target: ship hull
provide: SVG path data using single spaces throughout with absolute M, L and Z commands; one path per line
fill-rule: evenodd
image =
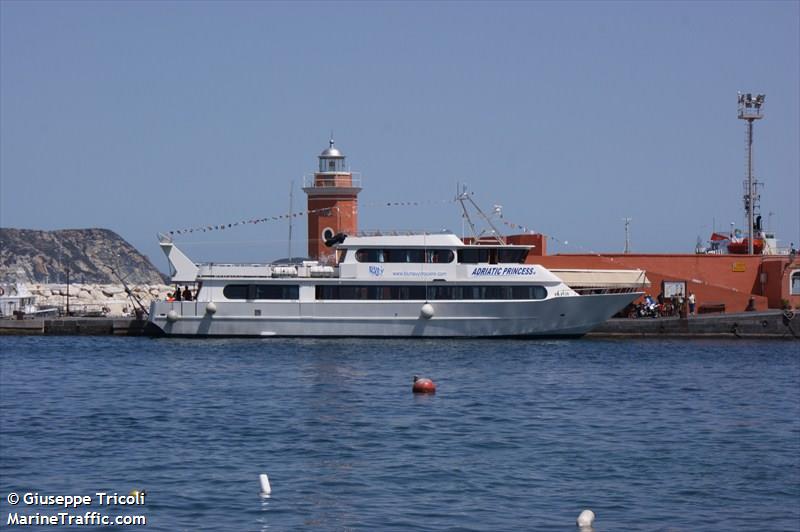
M 533 301 L 430 301 L 434 315 L 427 319 L 420 314 L 425 301 L 321 301 L 308 302 L 286 301 L 267 303 L 233 302 L 215 302 L 215 313 L 207 312 L 207 302 L 155 302 L 151 307 L 151 321 L 165 336 L 198 337 L 545 337 L 581 336 L 608 319 L 641 294 L 637 293 L 580 295 Z

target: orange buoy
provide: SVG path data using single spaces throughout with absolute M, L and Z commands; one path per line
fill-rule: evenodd
M 421 378 L 415 375 L 414 378 L 414 382 L 412 388 L 413 393 L 421 393 L 426 394 L 435 393 L 436 389 L 435 383 L 431 380 L 427 378 Z

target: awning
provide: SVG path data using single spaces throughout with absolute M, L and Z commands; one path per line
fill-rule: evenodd
M 551 272 L 563 280 L 563 282 L 572 288 L 638 288 L 648 286 L 652 283 L 647 279 L 645 270 L 607 270 L 585 269 L 550 269 Z

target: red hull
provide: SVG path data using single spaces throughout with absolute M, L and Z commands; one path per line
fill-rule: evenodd
M 727 247 L 729 254 L 748 254 L 748 239 L 746 238 L 741 241 L 729 243 Z M 764 241 L 761 239 L 754 239 L 753 246 L 753 253 L 757 255 L 761 254 L 763 250 L 764 245 Z

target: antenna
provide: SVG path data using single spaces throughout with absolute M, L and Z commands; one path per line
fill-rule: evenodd
M 625 225 L 625 244 L 624 253 L 626 254 L 630 253 L 630 231 L 629 231 L 631 219 L 633 218 L 627 217 L 622 219 Z
M 759 196 L 756 192 L 757 183 L 753 176 L 753 156 L 752 152 L 753 138 L 753 121 L 763 118 L 761 108 L 765 99 L 765 95 L 738 92 L 738 118 L 747 121 L 746 140 L 746 154 L 747 168 L 745 186 L 744 202 L 748 228 L 748 254 L 752 255 L 754 251 L 754 223 L 755 211 L 759 209 Z

